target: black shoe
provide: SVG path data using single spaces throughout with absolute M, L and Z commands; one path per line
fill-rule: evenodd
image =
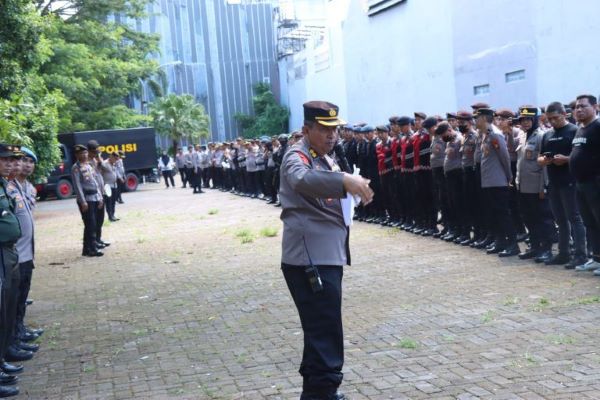
M 18 374 L 22 372 L 23 372 L 24 368 L 22 365 L 18 365 L 10 364 L 3 360 L 0 364 L 0 368 L 4 373 L 11 374 Z
M 100 257 L 104 255 L 104 253 L 98 250 L 93 250 L 95 251 L 88 251 L 81 254 L 88 257 Z
M 526 250 L 526 251 L 519 254 L 518 257 L 523 260 L 536 258 L 539 254 L 539 250 L 538 249 L 534 249 L 530 248 Z
M 122 200 L 118 200 L 117 203 L 122 204 L 124 204 L 124 201 Z
M 109 221 L 114 222 L 118 221 L 121 219 L 114 217 L 110 218 L 109 217 Z
M 421 236 L 428 237 L 428 236 L 432 236 L 435 232 L 433 229 L 429 229 L 424 231 L 421 233 Z
M 533 260 L 537 263 L 544 263 L 552 258 L 552 251 L 550 250 L 543 250 L 545 251 L 541 251 L 540 254 Z
M 517 243 L 516 243 L 511 246 L 509 246 L 504 250 L 498 253 L 498 256 L 502 258 L 507 257 L 515 256 L 519 254 L 520 251 L 518 246 Z
M 96 242 L 96 248 L 99 249 L 104 249 L 106 246 L 103 244 L 99 242 Z
M 19 380 L 17 376 L 10 375 L 0 371 L 0 385 L 13 385 L 17 384 Z
M 466 236 L 466 235 L 462 235 L 454 239 L 454 243 L 456 244 L 460 244 L 464 241 L 469 240 L 471 239 Z
M 105 247 L 109 247 L 111 244 L 112 243 L 101 240 L 96 241 L 99 243 L 100 243 Z
M 19 394 L 19 389 L 18 387 L 0 386 L 0 398 L 5 398 L 15 396 Z
M 587 262 L 587 258 L 585 257 L 575 257 L 564 266 L 565 269 L 575 269 L 577 266 L 585 264 Z
M 519 242 L 523 242 L 528 239 L 528 234 L 526 233 L 521 233 L 517 235 L 516 240 Z
M 45 332 L 44 329 L 41 328 L 31 329 L 27 327 L 26 328 L 26 332 L 36 335 L 39 337 L 40 336 Z
M 26 331 L 26 332 L 20 335 L 19 338 L 22 342 L 30 342 L 36 340 L 40 335 L 35 334 L 31 332 Z
M 504 250 L 503 248 L 497 245 L 492 246 L 494 247 L 490 247 L 486 249 L 486 254 L 497 254 L 503 252 Z
M 303 392 L 300 397 L 300 400 L 346 400 L 346 399 L 345 395 L 339 392 L 331 395 L 325 395 L 311 394 L 305 393 Z
M 10 362 L 21 361 L 25 361 L 29 360 L 33 358 L 33 352 L 21 350 L 17 348 L 13 345 L 10 345 L 6 351 L 5 358 L 6 361 Z
M 277 202 L 274 200 L 270 200 L 266 203 L 269 204 L 274 204 Z M 359 218 L 355 216 L 355 219 L 357 219 Z
M 456 239 L 456 235 L 452 233 L 450 233 L 443 237 L 442 238 L 442 239 L 448 242 L 452 242 Z
M 546 265 L 563 265 L 568 263 L 571 257 L 567 254 L 563 254 L 559 253 L 558 254 L 552 257 L 544 262 Z
M 27 299 L 26 301 L 26 305 L 30 305 L 33 304 L 33 300 L 31 299 Z
M 474 241 L 474 239 L 468 238 L 463 241 L 459 243 L 461 244 L 459 245 L 466 246 L 470 246 Z
M 34 353 L 38 351 L 40 346 L 36 344 L 30 344 L 22 342 L 19 342 L 15 345 L 20 349 L 25 351 L 29 351 Z

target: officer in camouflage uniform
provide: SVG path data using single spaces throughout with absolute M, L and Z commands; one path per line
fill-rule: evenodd
M 338 400 L 346 398 L 337 391 L 343 377 L 343 333 L 341 311 L 343 265 L 350 265 L 349 242 L 349 228 L 345 223 L 340 200 L 348 193 L 359 196 L 366 204 L 374 197 L 366 179 L 341 172 L 334 159 L 328 156 L 336 143 L 335 127 L 344 123 L 338 119 L 338 107 L 328 102 L 314 101 L 304 104 L 304 137 L 286 153 L 281 168 L 281 185 L 280 198 L 283 210 L 281 216 L 284 226 L 282 245 L 282 271 L 291 294 L 298 310 L 304 334 L 304 351 L 301 366 L 299 371 L 303 378 L 303 390 L 300 400 Z
M 3 363 L 2 370 L 6 366 L 12 366 L 3 362 L 10 359 L 8 354 L 12 331 L 10 322 L 12 310 L 16 310 L 17 304 L 12 300 L 15 286 L 18 287 L 19 282 L 16 278 L 19 270 L 18 253 L 15 246 L 21 235 L 21 227 L 15 214 L 16 203 L 8 194 L 8 178 L 12 169 L 13 159 L 16 155 L 17 148 L 4 144 L 0 144 L 0 261 L 1 265 L 0 274 L 0 357 Z M 1 372 L 0 377 L 0 397 L 7 397 L 17 395 L 20 390 L 16 387 L 5 386 L 17 384 L 18 379 Z

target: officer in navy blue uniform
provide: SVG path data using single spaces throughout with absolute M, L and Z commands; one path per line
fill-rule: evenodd
M 349 240 L 349 228 L 345 222 L 340 199 L 346 197 L 346 193 L 359 196 L 366 204 L 374 197 L 368 179 L 342 172 L 334 159 L 328 155 L 337 141 L 336 127 L 344 123 L 338 118 L 338 107 L 328 102 L 313 101 L 304 104 L 304 115 L 303 138 L 293 145 L 284 157 L 281 169 L 281 185 L 280 198 L 282 206 L 281 218 L 284 225 L 282 244 L 282 271 L 298 311 L 304 335 L 304 352 L 299 372 L 303 378 L 303 390 L 300 400 L 340 400 L 345 398 L 343 394 L 336 392 L 343 379 L 343 334 L 341 310 L 343 265 L 350 265 Z

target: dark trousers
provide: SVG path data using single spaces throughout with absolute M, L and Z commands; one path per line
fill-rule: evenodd
M 17 334 L 24 333 L 24 320 L 26 312 L 26 302 L 28 298 L 30 290 L 34 265 L 33 260 L 19 263 L 20 276 L 16 313 Z
M 265 172 L 264 170 L 259 170 L 256 172 L 257 176 L 257 180 L 256 178 L 257 184 L 257 190 L 258 194 L 263 194 L 263 195 L 267 194 L 265 192 L 264 178 Z
M 396 207 L 397 203 L 395 199 L 395 194 L 396 192 L 393 171 L 390 171 L 380 176 L 382 199 L 383 206 L 391 220 L 396 221 L 400 218 L 399 217 Z
M 600 177 L 596 177 L 595 181 L 580 183 L 576 183 L 577 193 L 577 201 L 587 232 L 594 261 L 600 262 Z
M 393 174 L 394 174 L 394 178 L 395 182 L 394 186 L 395 190 L 395 195 L 396 207 L 399 218 L 404 224 L 405 216 L 404 193 L 404 189 L 402 179 L 402 174 L 399 170 L 395 170 Z
M 118 202 L 122 202 L 122 193 L 124 190 L 125 185 L 124 182 L 117 181 L 116 188 L 114 189 L 115 195 L 115 201 Z
M 448 227 L 449 221 L 449 215 L 447 199 L 446 182 L 443 167 L 437 167 L 432 169 L 433 193 L 434 208 L 436 215 L 441 212 L 442 219 L 442 223 L 444 227 Z
M 586 246 L 586 233 L 585 228 L 576 199 L 576 188 L 574 183 L 563 185 L 551 184 L 549 188 L 549 197 L 551 209 L 558 227 L 559 233 L 559 253 L 567 255 L 571 253 L 569 247 L 571 237 L 573 238 L 574 248 L 574 253 L 576 257 L 585 257 L 587 253 Z
M 221 167 L 215 167 L 213 173 L 213 187 L 222 188 L 223 186 L 223 168 Z
M 447 196 L 448 196 L 448 203 L 449 229 L 456 234 L 461 234 L 465 233 L 463 212 L 464 202 L 462 194 L 464 189 L 463 185 L 463 170 L 458 168 L 445 172 Z
M 509 188 L 510 196 L 509 207 L 510 205 L 511 214 L 514 227 L 517 233 L 521 234 L 526 232 L 525 229 L 524 220 L 522 217 L 523 214 L 521 210 L 520 202 L 520 198 L 516 183 L 517 165 L 517 161 L 511 161 L 512 180 L 511 182 L 512 186 Z
M 188 177 L 188 168 L 184 166 L 184 167 L 179 169 L 179 171 L 183 187 L 186 187 L 189 178 Z M 174 183 L 172 183 L 173 188 L 175 186 Z M 165 172 L 167 171 L 163 171 L 163 177 Z M 172 178 L 170 182 L 174 182 Z M 172 173 L 171 175 L 171 179 L 172 177 Z M 165 181 L 167 180 L 165 177 Z
M 282 264 L 283 274 L 297 309 L 304 334 L 304 348 L 302 360 L 299 372 L 303 378 L 303 393 L 321 396 L 328 395 L 335 393 L 343 378 L 342 370 L 344 359 L 343 333 L 341 309 L 343 268 L 339 266 L 317 266 L 323 285 L 323 290 L 316 293 L 312 292 L 304 267 Z
M 422 169 L 415 172 L 418 207 L 416 208 L 418 215 L 418 224 L 423 227 L 433 229 L 436 225 L 436 220 L 437 220 L 434 209 L 433 198 L 433 190 L 432 171 L 429 169 Z
M 370 181 L 369 185 L 374 193 L 373 201 L 365 206 L 365 210 L 368 217 L 375 218 L 381 218 L 384 213 L 382 203 L 382 196 L 380 180 L 378 175 L 374 174 L 370 174 L 368 178 Z
M 473 209 L 473 205 L 476 200 L 476 187 L 477 183 L 475 170 L 471 167 L 465 167 L 463 170 L 463 188 L 462 199 L 463 203 L 462 206 L 463 226 L 465 230 L 464 234 L 470 235 L 470 231 L 475 231 L 475 223 Z
M 503 249 L 516 244 L 516 234 L 510 213 L 509 202 L 509 188 L 508 187 L 492 187 L 483 189 L 485 198 L 485 206 L 489 211 L 489 228 L 495 238 L 497 245 Z
M 274 179 L 275 167 L 267 167 L 265 171 L 264 180 L 266 196 L 271 197 L 271 199 L 275 199 L 277 195 L 275 188 L 274 181 Z
M 475 174 L 475 198 L 473 204 L 472 203 L 473 222 L 475 230 L 475 238 L 482 239 L 489 235 L 493 234 L 489 228 L 490 224 L 489 208 L 486 204 L 487 200 L 486 192 L 481 185 L 481 171 L 480 164 L 476 164 L 474 168 Z
M 257 195 L 259 190 L 258 183 L 258 175 L 257 171 L 248 171 L 247 174 L 248 180 L 247 178 L 248 183 L 247 192 L 252 195 Z
M 415 194 L 416 187 L 415 182 L 414 172 L 402 172 L 401 174 L 403 201 L 405 217 L 405 223 L 413 224 L 416 219 L 415 204 L 416 199 Z
M 5 247 L 0 247 L 0 262 L 3 272 L 0 272 L 1 277 L 3 274 L 2 288 L 0 292 L 0 359 L 3 359 L 7 349 L 13 342 L 16 329 L 16 315 L 20 274 L 16 249 Z
M 538 249 L 549 250 L 552 245 L 552 240 L 555 228 L 548 200 L 540 198 L 538 193 L 519 193 L 519 204 L 523 220 L 530 235 L 530 244 L 533 249 Z
M 169 171 L 162 171 L 162 173 L 166 187 L 168 188 L 169 186 L 175 187 L 175 185 L 173 175 L 173 171 L 167 170 Z M 181 171 L 180 169 L 180 174 L 186 173 L 185 174 L 186 177 L 184 182 L 183 187 L 185 187 L 187 182 L 188 182 L 188 173 L 186 170 L 185 173 L 183 168 Z M 182 182 L 184 179 L 182 175 L 182 177 Z M 170 181 L 170 185 L 169 184 Z
M 96 246 L 97 236 L 97 224 L 98 206 L 98 202 L 94 202 L 88 201 L 88 209 L 84 212 L 80 211 L 84 225 L 83 242 L 83 250 L 84 252 L 97 250 L 97 244 Z M 102 218 L 104 217 L 103 208 L 102 210 Z
M 105 209 L 109 218 L 110 219 L 115 217 L 116 199 L 117 197 L 116 188 L 111 188 L 111 196 L 104 196 Z
M 102 229 L 105 217 L 105 210 L 106 204 L 103 204 L 102 207 L 98 208 L 97 206 L 95 207 L 96 211 L 96 240 L 101 242 L 102 238 Z
M 202 186 L 205 188 L 208 188 L 210 184 L 209 182 L 210 176 L 209 177 L 210 171 L 210 169 L 208 168 L 202 168 L 204 169 L 200 169 L 201 178 L 202 182 Z

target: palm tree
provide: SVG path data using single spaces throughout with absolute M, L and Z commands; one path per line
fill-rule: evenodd
M 154 126 L 158 134 L 167 137 L 173 141 L 174 149 L 177 149 L 180 140 L 184 137 L 192 139 L 207 138 L 209 135 L 209 128 L 210 120 L 202 104 L 196 103 L 193 97 L 187 94 L 183 95 L 170 94 L 167 96 L 158 98 L 155 102 L 150 105 L 150 114 L 153 120 Z

